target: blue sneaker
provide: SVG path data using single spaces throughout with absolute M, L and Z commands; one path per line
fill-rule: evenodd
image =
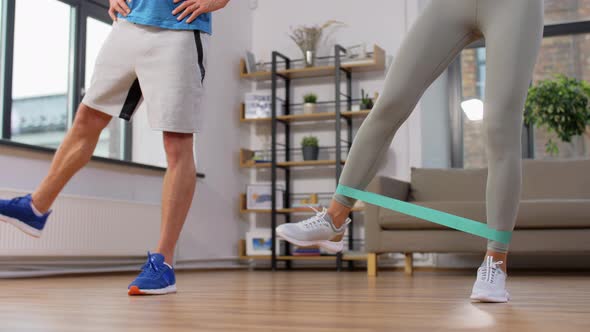
M 34 237 L 40 237 L 42 231 L 51 212 L 50 210 L 47 213 L 40 215 L 35 212 L 32 207 L 32 199 L 30 194 L 23 197 L 17 197 L 11 200 L 0 200 L 0 221 L 3 221 L 13 225 L 22 231 Z
M 158 295 L 172 293 L 176 292 L 174 269 L 169 264 L 165 263 L 165 259 L 163 255 L 156 253 L 151 255 L 148 251 L 148 257 L 146 263 L 142 266 L 142 271 L 136 279 L 128 286 L 128 295 Z

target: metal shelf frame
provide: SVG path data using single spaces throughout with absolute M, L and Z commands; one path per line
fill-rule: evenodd
M 291 201 L 291 171 L 289 167 L 281 167 L 277 157 L 277 152 L 283 149 L 288 152 L 285 155 L 285 161 L 290 162 L 291 140 L 291 125 L 290 121 L 281 120 L 277 115 L 278 107 L 283 107 L 283 116 L 290 116 L 292 106 L 296 105 L 291 103 L 291 78 L 287 75 L 281 75 L 278 64 L 284 65 L 284 70 L 291 69 L 292 59 L 276 51 L 272 51 L 271 74 L 271 166 L 271 234 L 272 238 L 271 247 L 271 267 L 273 271 L 277 270 L 279 261 L 284 261 L 287 269 L 291 269 L 291 260 L 282 259 L 276 256 L 276 229 L 278 222 L 278 216 L 283 216 L 285 223 L 291 222 L 291 215 L 283 213 L 276 208 L 277 198 L 276 192 L 277 186 L 277 172 L 279 168 L 284 172 L 285 194 L 284 208 L 289 210 Z M 335 178 L 337 186 L 343 168 L 342 149 L 350 150 L 353 138 L 353 125 L 352 116 L 342 116 L 342 105 L 346 104 L 346 110 L 352 110 L 352 70 L 342 66 L 341 57 L 348 51 L 340 45 L 335 45 L 335 120 L 335 155 Z M 348 225 L 348 249 L 353 250 L 354 237 L 352 224 Z M 284 128 L 284 146 L 278 147 L 278 126 L 280 122 Z M 342 271 L 343 257 L 341 252 L 336 257 L 336 266 L 338 271 Z M 280 99 L 278 90 L 280 80 L 284 81 L 284 95 Z M 285 250 L 286 256 L 291 256 L 291 244 L 285 243 Z M 354 261 L 348 260 L 348 269 L 354 269 Z M 346 140 L 342 140 L 342 133 L 346 129 Z M 345 94 L 341 89 L 344 82 L 346 86 Z M 345 121 L 346 128 L 344 129 L 341 121 Z M 351 212 L 350 217 L 354 217 Z

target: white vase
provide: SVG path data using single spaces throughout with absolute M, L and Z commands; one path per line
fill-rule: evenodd
M 306 114 L 311 114 L 315 112 L 316 110 L 316 104 L 314 103 L 304 103 L 303 108 L 303 113 Z
M 306 50 L 303 52 L 304 56 L 304 63 L 306 68 L 312 67 L 315 66 L 316 55 L 315 54 L 315 50 Z

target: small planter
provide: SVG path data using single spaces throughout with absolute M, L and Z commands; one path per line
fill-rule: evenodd
M 374 106 L 372 102 L 368 102 L 370 103 L 362 103 L 358 106 L 360 106 L 360 110 L 371 110 L 373 107 Z
M 363 110 L 370 110 L 373 108 L 374 104 L 372 99 L 370 98 L 369 97 L 368 92 L 366 95 L 364 89 L 361 89 L 361 101 L 359 105 L 362 111 Z
M 305 161 L 318 160 L 319 151 L 319 147 L 315 146 L 305 146 L 302 148 L 303 154 L 303 158 Z
M 310 114 L 315 113 L 316 109 L 316 104 L 314 103 L 304 103 L 303 108 L 303 113 L 306 114 Z

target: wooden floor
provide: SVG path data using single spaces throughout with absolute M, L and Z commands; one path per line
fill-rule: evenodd
M 133 276 L 125 275 L 9 280 L 0 280 L 0 331 L 217 331 L 469 331 L 590 331 L 590 274 L 513 273 L 508 284 L 514 299 L 508 304 L 471 304 L 468 298 L 473 279 L 470 272 L 417 272 L 413 278 L 394 271 L 381 273 L 378 278 L 367 278 L 364 272 L 330 272 L 326 271 L 268 272 L 227 271 L 223 272 L 187 272 L 178 274 L 179 293 L 173 295 L 146 297 L 127 297 L 125 287 Z

